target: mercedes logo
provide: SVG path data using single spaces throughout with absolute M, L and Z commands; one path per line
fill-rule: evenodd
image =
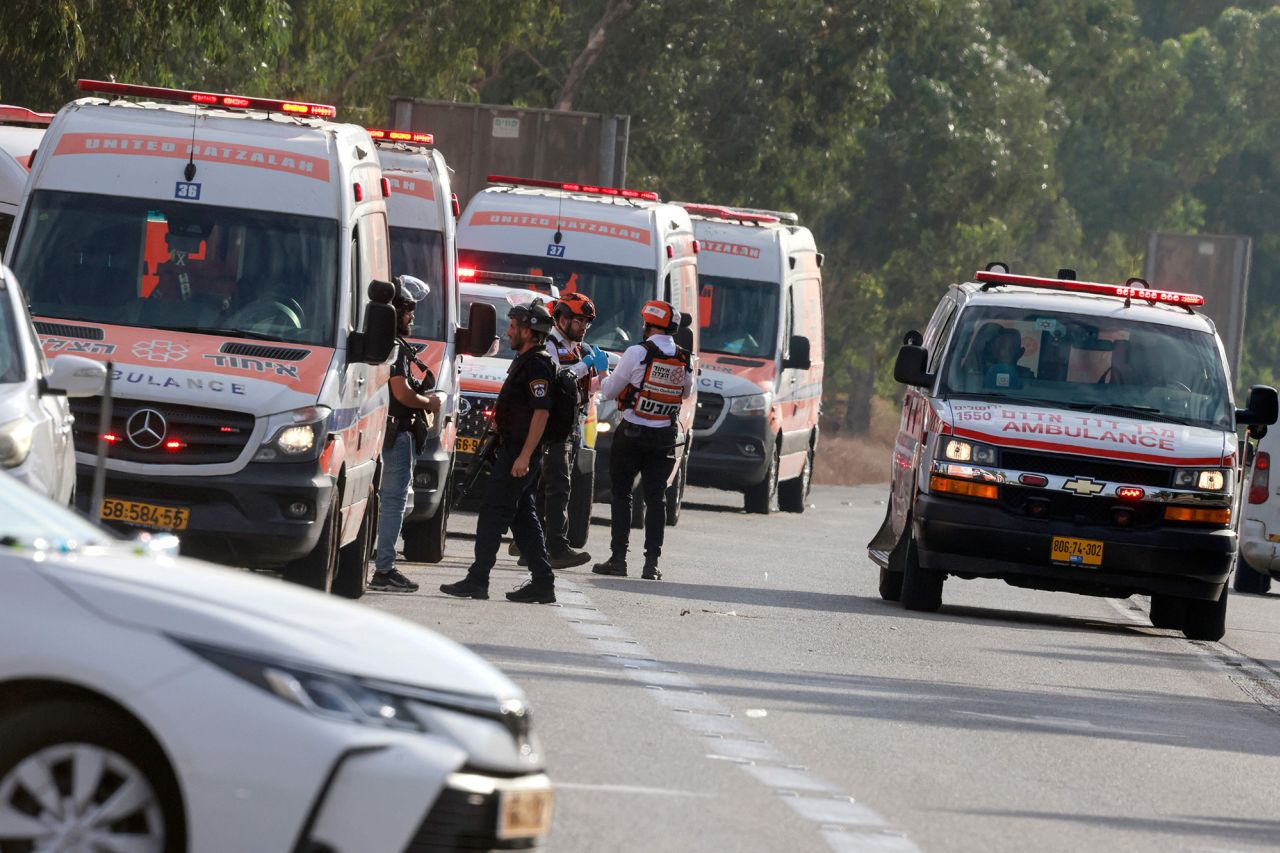
M 158 447 L 163 441 L 167 433 L 167 423 L 163 415 L 154 409 L 144 408 L 136 411 L 130 416 L 126 423 L 126 434 L 132 444 L 139 449 L 148 450 Z
M 467 398 L 463 397 L 459 400 L 459 416 L 465 416 L 469 414 L 472 407 L 470 402 Z

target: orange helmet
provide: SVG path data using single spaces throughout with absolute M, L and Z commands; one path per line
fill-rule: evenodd
M 593 302 L 586 296 L 577 292 L 572 293 L 562 294 L 554 304 L 553 311 L 553 316 L 557 317 L 566 316 L 583 318 L 589 321 L 593 321 L 597 315 Z
M 642 321 L 646 325 L 669 330 L 675 327 L 677 315 L 673 306 L 666 302 L 659 300 L 653 300 L 646 303 L 641 310 Z

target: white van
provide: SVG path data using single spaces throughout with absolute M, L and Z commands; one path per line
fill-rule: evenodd
M 641 308 L 648 300 L 665 299 L 685 316 L 678 342 L 698 356 L 697 246 L 689 216 L 681 206 L 661 202 L 656 193 L 491 175 L 488 180 L 496 185 L 477 194 L 469 203 L 459 225 L 458 242 L 461 267 L 493 271 L 552 276 L 560 293 L 582 292 L 593 300 L 597 314 L 586 341 L 615 354 L 642 340 Z M 666 503 L 669 524 L 678 519 L 687 473 L 697 390 L 683 403 L 678 421 L 681 437 Z M 600 401 L 593 489 L 598 499 L 605 500 L 609 492 L 608 469 L 611 429 L 621 420 L 614 401 Z M 585 490 L 589 482 L 579 474 L 571 487 L 575 491 Z
M 330 106 L 81 80 L 83 90 L 177 103 L 78 100 L 61 109 L 49 127 L 7 252 L 28 299 L 46 355 L 79 354 L 110 364 L 114 396 L 102 520 L 119 526 L 171 530 L 181 535 L 184 551 L 255 567 L 279 568 L 290 580 L 353 597 L 363 594 L 388 397 L 386 387 L 395 329 L 383 181 L 374 144 L 363 128 L 329 122 Z M 85 504 L 98 431 L 98 399 L 73 401 L 81 504 Z
M 1250 476 L 1241 505 L 1240 545 L 1235 569 L 1234 588 L 1237 592 L 1264 594 L 1270 589 L 1272 578 L 1280 579 L 1280 488 L 1271 485 L 1271 471 L 1274 464 L 1280 464 L 1280 428 L 1271 428 L 1264 434 L 1252 455 Z
M 698 268 L 702 359 L 698 376 L 699 400 L 693 428 L 698 451 L 690 459 L 689 479 L 692 484 L 742 492 L 747 512 L 805 511 L 818 441 L 823 375 L 822 257 L 809 230 L 797 224 L 796 214 L 745 210 L 719 206 L 686 204 L 700 248 Z
M 0 105 L 0 247 L 6 243 L 24 191 L 32 159 L 53 114 L 34 112 L 25 108 L 8 105 Z
M 91 396 L 102 392 L 106 371 L 100 363 L 79 356 L 65 355 L 46 361 L 16 281 L 8 269 L 0 264 L 0 468 L 21 480 L 29 487 L 64 505 L 71 501 L 75 486 L 75 458 L 71 438 L 73 420 L 66 397 Z
M 415 378 L 425 366 L 435 378 L 435 389 L 446 396 L 440 415 L 430 419 L 432 426 L 416 461 L 411 502 L 402 530 L 405 558 L 414 562 L 439 563 L 444 557 L 451 506 L 450 497 L 459 419 L 459 357 L 464 354 L 483 355 L 491 347 L 493 321 L 474 320 L 462 325 L 458 297 L 456 236 L 457 198 L 451 191 L 449 169 L 441 153 L 433 147 L 433 135 L 426 133 L 379 129 L 370 129 L 391 194 L 387 198 L 391 246 L 391 274 L 409 274 L 430 283 L 430 296 L 417 306 L 410 342 L 417 348 Z M 473 328 L 482 333 L 471 336 Z

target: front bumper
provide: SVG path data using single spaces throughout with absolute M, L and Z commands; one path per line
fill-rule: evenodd
M 689 458 L 688 480 L 691 485 L 729 490 L 742 491 L 762 483 L 768 475 L 775 448 L 769 428 L 768 418 L 764 415 L 739 415 L 725 413 L 711 430 L 694 434 L 696 450 Z
M 211 476 L 158 476 L 108 470 L 104 496 L 190 509 L 188 529 L 178 532 L 183 554 L 251 568 L 275 568 L 312 552 L 324 527 L 319 521 L 325 517 L 336 494 L 336 486 L 315 461 L 291 463 L 251 463 L 235 474 Z M 77 466 L 77 506 L 88 512 L 93 482 L 93 467 Z M 306 503 L 309 508 L 304 517 L 291 517 L 285 509 L 295 503 Z
M 1240 555 L 1255 572 L 1268 574 L 1280 579 L 1280 542 L 1269 539 L 1265 527 L 1261 522 L 1245 519 L 1240 534 Z
M 913 514 L 914 532 L 921 566 L 959 576 L 1003 579 L 1015 586 L 1115 597 L 1152 593 L 1215 601 L 1231 571 L 1237 550 L 1236 534 L 1232 529 L 1161 526 L 1143 529 L 1127 529 L 1055 519 L 1038 520 L 1014 514 L 998 505 L 933 495 L 920 495 Z M 1051 559 L 1051 542 L 1055 535 L 1104 541 L 1103 564 L 1097 569 L 1054 564 Z
M 446 498 L 448 481 L 452 462 L 452 455 L 442 447 L 439 435 L 428 439 L 426 445 L 417 456 L 413 481 L 414 492 L 412 509 L 405 520 L 424 520 L 434 517 Z

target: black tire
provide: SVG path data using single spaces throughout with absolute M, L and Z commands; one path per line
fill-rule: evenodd
M 576 549 L 584 547 L 588 542 L 594 497 L 594 471 L 575 474 L 572 479 L 568 511 L 568 525 L 567 536 L 570 546 Z
M 744 491 L 744 508 L 747 513 L 758 514 L 769 514 L 776 510 L 778 505 L 778 496 L 779 452 L 775 445 L 771 462 L 765 478 L 762 482 Z
M 1185 622 L 1187 607 L 1187 601 L 1172 596 L 1153 594 L 1151 598 L 1150 617 L 1153 626 L 1161 629 L 1182 630 Z
M 631 529 L 636 530 L 640 530 L 644 528 L 645 509 L 645 502 L 642 491 L 638 485 L 632 492 L 632 506 Z
M 675 527 L 679 522 L 687 476 L 687 455 L 682 459 L 675 479 L 666 491 L 665 500 L 665 520 L 666 526 Z
M 1189 640 L 1218 641 L 1225 633 L 1225 626 L 1227 606 L 1229 595 L 1229 585 L 1224 583 L 1222 590 L 1217 600 L 1212 601 L 1200 600 L 1187 600 L 1185 620 L 1182 629 L 1184 634 Z
M 1233 584 L 1236 592 L 1251 594 L 1265 594 L 1269 591 L 1271 584 L 1270 575 L 1257 572 L 1252 568 L 1242 556 L 1237 556 L 1234 580 Z
M 881 567 L 879 579 L 879 594 L 884 601 L 901 601 L 904 573 Z
M 377 494 L 371 484 L 357 538 L 340 549 L 335 577 L 332 586 L 332 592 L 341 597 L 358 600 L 366 593 L 369 571 L 369 556 L 373 543 L 376 539 L 377 523 Z
M 339 560 L 341 518 L 340 511 L 341 493 L 335 490 L 319 539 L 311 552 L 305 556 L 289 563 L 284 567 L 282 574 L 287 581 L 324 592 L 331 592 Z
M 152 737 L 133 720 L 110 706 L 87 702 L 60 699 L 44 701 L 14 709 L 0 716 L 0 730 L 5 734 L 0 740 L 0 789 L 8 786 L 10 774 L 20 765 L 43 751 L 71 745 L 88 746 L 122 758 L 138 774 L 133 780 L 145 782 L 153 794 L 160 826 L 156 827 L 143 807 L 117 824 L 128 827 L 128 833 L 158 832 L 164 851 L 181 853 L 187 849 L 185 819 L 179 784 L 165 756 Z M 66 774 L 51 774 L 55 783 L 68 789 L 55 793 L 55 798 L 64 804 L 72 802 L 70 786 L 79 780 L 74 779 L 74 769 L 69 768 Z M 115 790 L 110 766 L 102 768 L 101 785 L 87 787 L 98 796 L 107 796 Z M 23 807 L 28 810 L 37 801 L 28 794 L 22 798 Z M 11 838 L 15 849 L 28 849 L 21 839 Z M 14 808 L 9 802 L 3 807 Z
M 913 537 L 909 527 L 906 536 L 908 537 L 900 595 L 900 600 L 905 610 L 925 612 L 936 612 L 942 604 L 942 594 L 945 577 L 943 573 L 927 569 L 920 565 Z
M 781 511 L 795 513 L 801 513 L 805 511 L 812 478 L 813 462 L 814 455 L 812 448 L 807 452 L 803 469 L 799 477 L 782 482 L 778 485 L 778 504 Z
M 448 524 L 451 511 L 450 490 L 446 487 L 441 503 L 434 515 L 424 521 L 404 524 L 402 530 L 405 559 L 410 562 L 435 564 L 443 560 L 447 546 Z

